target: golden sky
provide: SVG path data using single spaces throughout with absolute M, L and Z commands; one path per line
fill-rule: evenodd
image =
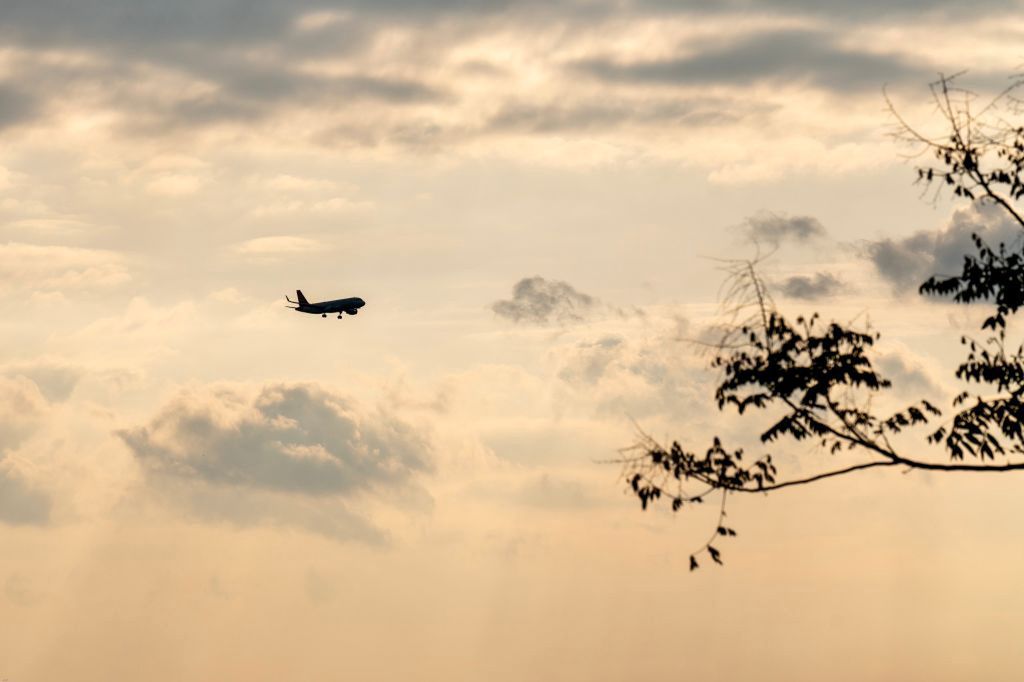
M 634 421 L 654 436 L 701 446 L 715 433 L 755 450 L 761 422 L 716 411 L 708 363 L 686 342 L 715 321 L 721 273 L 715 260 L 777 249 L 763 268 L 781 308 L 869 321 L 883 334 L 877 357 L 900 404 L 923 396 L 948 405 L 960 334 L 977 316 L 917 298 L 914 287 L 933 272 L 957 267 L 972 230 L 1012 235 L 996 210 L 923 196 L 887 113 L 882 87 L 906 116 L 928 130 L 938 124 L 926 87 L 937 75 L 968 69 L 964 84 L 994 93 L 1021 67 L 1024 21 L 1017 1 L 593 0 L 530 2 L 439 0 L 0 0 L 0 678 L 13 682 L 141 680 L 682 680 L 1019 680 L 1024 658 L 1016 636 L 1024 622 L 1021 477 L 874 472 L 731 502 L 728 519 L 739 535 L 721 546 L 726 564 L 688 573 L 689 554 L 704 541 L 716 510 L 641 512 L 608 460 L 635 438 Z M 360 295 L 368 305 L 344 321 L 289 312 L 282 297 L 300 287 L 312 301 Z M 776 447 L 782 475 L 813 472 L 824 456 L 801 444 Z

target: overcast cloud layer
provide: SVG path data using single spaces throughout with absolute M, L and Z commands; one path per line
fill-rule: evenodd
M 917 2 L 896 7 L 792 2 L 634 3 L 391 2 L 377 3 L 177 2 L 161 6 L 105 0 L 29 3 L 17 1 L 6 6 L 0 37 L 10 47 L 0 62 L 0 126 L 11 129 L 43 124 L 67 126 L 69 110 L 90 111 L 92 128 L 153 141 L 170 134 L 192 138 L 203 131 L 252 130 L 289 136 L 293 142 L 363 150 L 398 149 L 427 153 L 503 146 L 507 137 L 602 130 L 604 134 L 661 154 L 695 158 L 684 146 L 644 143 L 639 131 L 660 127 L 721 129 L 752 119 L 784 127 L 808 113 L 806 103 L 795 107 L 791 92 L 805 88 L 828 96 L 813 107 L 837 105 L 828 99 L 856 96 L 877 99 L 882 85 L 915 87 L 963 65 L 888 38 L 883 23 L 913 16 L 940 32 L 977 18 L 951 2 Z M 1013 70 L 987 61 L 973 70 L 977 82 L 997 82 Z M 647 45 L 635 44 L 633 36 L 648 32 L 653 21 L 662 27 Z M 862 125 L 847 106 L 846 130 Z M 990 3 L 1011 12 L 1016 3 Z

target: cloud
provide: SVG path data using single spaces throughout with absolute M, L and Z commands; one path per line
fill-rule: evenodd
M 336 537 L 368 540 L 376 534 L 371 521 L 351 511 L 349 505 L 382 503 L 397 508 L 419 505 L 427 496 L 417 483 L 417 478 L 433 469 L 431 447 L 425 436 L 387 412 L 366 413 L 350 400 L 313 385 L 269 384 L 254 393 L 231 387 L 211 387 L 185 392 L 165 406 L 146 426 L 118 432 L 149 477 L 185 506 L 206 516 L 230 519 L 249 525 L 270 521 L 301 526 Z M 329 510 L 314 501 L 330 503 Z
M 669 124 L 691 126 L 713 126 L 734 123 L 746 116 L 771 110 L 770 105 L 718 98 L 702 98 L 694 101 L 667 100 L 663 101 L 616 102 L 607 100 L 544 104 L 519 102 L 506 104 L 490 118 L 484 127 L 487 132 L 563 133 L 567 132 L 610 129 L 625 125 Z
M 582 340 L 555 350 L 558 379 L 577 396 L 593 403 L 598 414 L 622 417 L 646 418 L 658 415 L 697 420 L 706 411 L 709 376 L 704 367 L 706 360 L 678 335 L 687 324 L 677 319 L 653 334 L 650 329 L 640 338 L 627 337 L 620 334 L 606 334 L 596 338 Z
M 998 8 L 1008 11 L 1016 4 L 1011 0 L 982 0 L 966 5 L 958 0 L 906 0 L 896 3 L 885 0 L 865 0 L 850 3 L 843 0 L 714 0 L 710 2 L 692 2 L 682 4 L 660 0 L 641 0 L 640 4 L 652 7 L 699 9 L 711 12 L 740 11 L 756 9 L 761 12 L 788 15 L 825 16 L 830 20 L 861 21 L 876 22 L 880 19 L 908 15 L 916 17 L 927 16 L 949 18 L 965 14 L 973 15 L 987 8 Z
M 49 495 L 42 491 L 31 486 L 9 467 L 9 463 L 0 457 L 0 521 L 13 525 L 44 525 L 49 521 L 52 507 L 52 501 Z
M 59 114 L 73 104 L 74 108 L 102 112 L 119 134 L 162 137 L 174 133 L 190 134 L 211 127 L 234 124 L 249 125 L 274 119 L 278 115 L 319 109 L 335 113 L 361 105 L 392 108 L 440 102 L 449 94 L 406 68 L 377 71 L 379 61 L 367 58 L 376 28 L 366 22 L 344 22 L 315 31 L 295 32 L 292 26 L 295 10 L 286 4 L 263 0 L 251 4 L 241 13 L 229 2 L 218 0 L 153 11 L 116 0 L 86 1 L 77 5 L 47 10 L 14 3 L 0 28 L 0 45 L 13 48 L 0 65 L 13 75 L 0 83 L 0 128 L 38 120 L 50 108 Z M 330 69 L 309 62 L 318 57 L 332 59 Z M 53 101 L 64 106 L 47 107 Z
M 816 300 L 833 296 L 840 292 L 843 288 L 842 281 L 830 273 L 824 272 L 819 272 L 811 276 L 793 276 L 775 285 L 785 297 L 807 300 Z
M 587 315 L 593 312 L 597 304 L 597 299 L 578 291 L 565 281 L 547 280 L 539 276 L 522 279 L 513 286 L 513 299 L 496 301 L 491 307 L 495 314 L 515 322 L 524 322 L 538 324 L 546 324 L 552 321 L 562 323 L 584 320 Z
M 34 97 L 19 88 L 0 83 L 0 130 L 12 127 L 35 117 L 38 108 Z
M 894 390 L 903 395 L 911 396 L 917 399 L 925 398 L 933 401 L 938 397 L 943 397 L 945 392 L 927 369 L 917 361 L 904 352 L 890 352 L 881 355 L 875 360 L 875 364 L 881 374 L 892 381 Z
M 817 219 L 809 216 L 786 216 L 768 212 L 763 212 L 747 219 L 743 230 L 751 240 L 757 243 L 765 243 L 776 246 L 785 241 L 804 242 L 826 235 L 825 229 Z
M 30 379 L 24 376 L 8 376 L 0 375 L 0 453 L 14 448 L 37 427 L 49 409 L 49 404 L 37 385 Z
M 38 525 L 46 523 L 50 518 L 51 498 L 44 492 L 37 489 L 25 479 L 19 470 L 21 462 L 11 459 L 10 451 L 37 429 L 49 409 L 49 404 L 35 383 L 24 376 L 0 376 L 0 521 L 17 525 Z
M 10 242 L 0 245 L 0 289 L 26 289 L 39 292 L 60 291 L 64 292 L 108 288 L 128 282 L 130 276 L 120 254 L 110 251 L 61 246 Z
M 741 86 L 763 81 L 808 84 L 824 89 L 845 92 L 852 90 L 877 89 L 882 84 L 895 81 L 926 82 L 930 71 L 909 62 L 905 57 L 893 54 L 878 54 L 838 45 L 833 34 L 804 30 L 782 30 L 744 36 L 732 42 L 698 46 L 686 55 L 669 58 L 623 61 L 600 57 L 583 59 L 571 65 L 572 69 L 606 82 L 645 85 L 681 86 L 716 84 Z
M 523 483 L 518 490 L 518 498 L 521 503 L 542 508 L 579 508 L 596 506 L 601 501 L 595 496 L 578 480 L 563 477 L 546 473 L 542 473 L 533 476 Z
M 868 243 L 864 250 L 865 255 L 874 265 L 878 273 L 898 291 L 915 289 L 932 275 L 951 275 L 960 273 L 965 255 L 976 252 L 970 236 L 976 232 L 991 245 L 1019 243 L 1022 237 L 1021 228 L 998 206 L 977 202 L 967 208 L 957 210 L 946 227 L 938 231 L 920 231 L 899 241 L 889 238 Z
M 52 402 L 62 402 L 68 399 L 82 375 L 82 371 L 78 368 L 57 362 L 43 361 L 38 361 L 30 363 L 10 365 L 0 369 L 1 374 L 11 377 L 24 377 L 32 381 L 47 401 Z
M 248 240 L 235 246 L 235 251 L 243 255 L 263 257 L 270 257 L 313 252 L 322 248 L 321 244 L 315 240 L 307 238 L 294 236 L 271 236 Z
M 822 11 L 811 2 L 730 0 L 670 3 L 641 0 L 489 2 L 399 0 L 332 2 L 253 0 L 241 11 L 232 0 L 179 0 L 161 8 L 120 0 L 13 2 L 6 3 L 0 37 L 11 88 L 37 103 L 22 119 L 39 118 L 38 127 L 138 144 L 155 139 L 190 138 L 232 144 L 256 142 L 324 151 L 325 147 L 371 158 L 423 155 L 448 162 L 454 156 L 531 158 L 572 165 L 631 158 L 678 158 L 714 169 L 716 180 L 743 182 L 771 177 L 790 167 L 845 172 L 877 163 L 877 155 L 849 139 L 876 122 L 864 106 L 885 82 L 928 83 L 937 68 L 917 44 L 900 46 L 907 54 L 887 54 L 889 25 L 862 29 L 871 39 L 849 35 L 847 23 L 899 11 L 872 0 L 873 12 L 827 3 L 844 21 L 828 23 L 829 30 L 779 30 L 780 26 L 823 26 Z M 176 197 L 207 188 L 198 178 L 179 177 L 155 181 L 148 190 Z M 807 86 L 864 96 L 843 102 L 843 116 L 835 116 L 835 102 L 800 95 Z M 736 127 L 729 136 L 687 140 L 687 129 Z M 750 93 L 750 82 L 778 81 L 786 87 Z M 954 7 L 950 2 L 917 2 L 918 11 Z M 534 136 L 559 137 L 553 140 L 522 140 Z
M 0 35 L 27 44 L 109 45 L 121 48 L 152 49 L 169 45 L 223 44 L 231 48 L 243 47 L 279 36 L 294 36 L 297 41 L 322 33 L 359 38 L 356 29 L 371 30 L 379 25 L 415 23 L 421 25 L 467 17 L 485 19 L 498 13 L 508 21 L 548 20 L 559 18 L 564 22 L 593 21 L 609 16 L 660 17 L 670 14 L 763 14 L 857 18 L 873 21 L 889 15 L 978 12 L 980 7 L 1013 8 L 1006 0 L 980 0 L 967 7 L 955 0 L 909 0 L 898 3 L 875 0 L 858 2 L 802 0 L 598 0 L 582 3 L 577 0 L 528 1 L 494 0 L 350 0 L 329 2 L 252 0 L 241 12 L 233 0 L 180 0 L 170 5 L 140 4 L 135 0 L 81 0 L 71 3 L 54 0 L 7 0 Z

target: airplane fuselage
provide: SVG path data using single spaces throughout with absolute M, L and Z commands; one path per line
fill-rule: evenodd
M 314 303 L 300 304 L 296 309 L 296 311 L 313 314 L 344 313 L 354 315 L 365 305 L 365 301 L 359 297 L 354 297 Z
M 309 302 L 300 290 L 296 292 L 298 300 L 294 301 L 286 297 L 289 303 L 295 304 L 293 309 L 299 312 L 310 314 L 318 314 L 325 317 L 329 314 L 337 313 L 340 319 L 344 314 L 354 315 L 365 305 L 365 301 L 358 297 L 354 297 L 318 302 Z

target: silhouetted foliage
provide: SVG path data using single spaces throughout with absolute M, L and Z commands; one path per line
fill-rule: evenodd
M 638 442 L 622 451 L 623 474 L 644 510 L 659 500 L 670 500 L 674 513 L 714 495 L 720 498 L 718 520 L 708 541 L 690 556 L 690 570 L 697 570 L 702 553 L 721 565 L 721 550 L 712 543 L 737 534 L 724 524 L 728 496 L 735 493 L 766 493 L 871 468 L 890 467 L 944 471 L 1001 472 L 1024 469 L 1024 462 L 1010 457 L 1024 454 L 1024 346 L 1007 349 L 1007 322 L 1024 304 L 1024 240 L 992 247 L 975 233 L 975 253 L 965 255 L 960 275 L 934 275 L 920 286 L 920 294 L 949 299 L 956 303 L 992 306 L 993 311 L 980 326 L 985 339 L 961 338 L 968 355 L 955 371 L 956 378 L 988 391 L 962 392 L 952 400 L 953 417 L 924 435 L 924 442 L 943 446 L 949 461 L 930 461 L 896 450 L 889 437 L 942 416 L 939 408 L 924 398 L 892 414 L 878 415 L 872 407 L 871 396 L 892 386 L 871 364 L 871 349 L 880 336 L 868 329 L 854 329 L 835 322 L 824 323 L 816 313 L 790 321 L 776 310 L 754 262 L 729 262 L 725 306 L 732 316 L 715 348 L 711 365 L 722 373 L 714 396 L 719 410 L 735 409 L 738 414 L 769 410 L 775 419 L 760 435 L 761 446 L 780 444 L 786 439 L 814 442 L 824 452 L 852 451 L 864 456 L 860 463 L 803 477 L 781 478 L 769 453 L 745 462 L 743 449 L 728 449 L 717 436 L 702 455 L 688 450 L 677 441 L 666 448 L 641 431 Z M 975 113 L 973 94 L 953 86 L 955 77 L 943 77 L 931 86 L 932 96 L 948 130 L 943 137 L 929 138 L 908 125 L 889 105 L 898 123 L 897 138 L 916 146 L 917 155 L 933 156 L 937 164 L 917 167 L 918 182 L 951 187 L 955 196 L 997 205 L 1024 230 L 1024 221 L 1014 206 L 1024 195 L 1024 127 L 1009 123 L 1006 116 L 1024 113 L 1015 93 L 1020 80 Z

